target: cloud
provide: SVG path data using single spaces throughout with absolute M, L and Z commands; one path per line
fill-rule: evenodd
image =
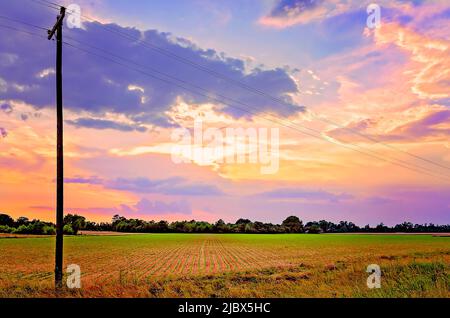
M 106 187 L 113 189 L 129 191 L 141 193 L 158 193 L 166 195 L 176 195 L 199 196 L 211 196 L 220 195 L 223 193 L 216 186 L 198 183 L 188 183 L 185 179 L 177 177 L 157 180 L 151 180 L 147 178 L 133 178 L 135 179 L 119 178 L 106 184 Z
M 14 54 L 6 53 L 0 53 L 0 66 L 6 66 L 13 65 L 17 60 L 18 56 Z
M 339 140 L 348 142 L 353 141 L 363 141 L 367 142 L 367 137 L 373 140 L 386 141 L 403 141 L 414 140 L 414 142 L 423 141 L 445 141 L 449 139 L 450 133 L 450 111 L 441 107 L 437 108 L 426 107 L 429 109 L 423 110 L 417 110 L 416 118 L 412 119 L 404 120 L 399 123 L 394 127 L 386 131 L 382 129 L 385 119 L 383 118 L 378 119 L 372 118 L 352 122 L 342 128 L 338 128 L 327 132 L 327 135 Z
M 117 207 L 92 207 L 88 208 L 72 207 L 67 208 L 68 211 L 74 211 L 71 213 L 92 213 L 92 212 L 112 215 L 116 214 L 123 215 L 130 217 L 134 215 L 138 215 L 141 217 L 147 215 L 158 215 L 158 216 L 171 214 L 180 215 L 192 215 L 192 208 L 188 201 L 184 200 L 168 201 L 159 201 L 161 200 L 151 201 L 144 198 L 131 205 L 121 204 Z M 54 207 L 46 206 L 32 206 L 28 208 L 39 210 L 54 210 Z
M 196 91 L 217 98 L 219 94 L 244 102 L 255 113 L 270 111 L 283 116 L 290 116 L 303 110 L 295 104 L 291 96 L 297 92 L 297 86 L 288 72 L 282 68 L 267 69 L 257 68 L 250 70 L 246 69 L 244 60 L 230 57 L 223 53 L 210 49 L 201 48 L 191 41 L 166 33 L 155 30 L 140 31 L 134 28 L 125 28 L 113 23 L 106 26 L 124 35 L 119 37 L 116 33 L 106 31 L 104 24 L 85 21 L 83 29 L 66 29 L 66 41 L 85 50 L 94 51 L 97 56 L 87 54 L 68 45 L 64 45 L 64 104 L 66 108 L 75 112 L 87 112 L 95 117 L 99 117 L 109 113 L 123 115 L 136 125 L 148 124 L 165 127 L 174 125 L 165 114 L 180 98 L 188 103 L 197 104 L 212 102 L 223 112 L 236 118 L 248 116 L 246 112 L 230 106 L 228 101 L 221 104 L 206 97 L 192 92 Z M 54 75 L 47 71 L 54 67 L 54 43 L 9 30 L 0 29 L 0 54 L 15 56 L 9 63 L 0 63 L 0 72 L 5 83 L 2 98 L 12 100 L 20 100 L 39 108 L 54 106 Z M 40 25 L 48 25 L 54 22 L 53 10 L 37 15 L 17 2 L 9 2 L 1 7 L 3 14 L 11 16 L 20 16 L 29 23 Z M 282 100 L 287 104 L 280 104 L 258 94 L 252 93 L 240 86 L 228 85 L 223 79 L 210 75 L 214 72 L 235 82 L 241 82 Z M 163 72 L 190 84 L 177 83 L 182 86 L 189 87 L 190 91 L 154 78 L 156 76 L 171 82 L 175 81 L 156 72 Z M 105 125 L 115 129 L 125 129 L 122 125 L 94 121 L 87 123 L 93 128 L 104 129 Z M 131 63 L 109 56 L 107 57 L 129 66 L 127 68 L 99 57 L 106 56 L 105 51 L 132 61 Z M 179 61 L 188 60 L 202 66 L 196 68 Z M 148 43 L 143 45 L 129 38 L 140 38 Z M 98 51 L 86 45 L 99 47 L 104 51 Z M 206 68 L 212 71 L 204 72 L 198 68 Z M 129 89 L 136 86 L 143 89 Z M 203 88 L 204 91 L 189 85 Z M 40 54 L 29 54 L 36 51 Z M 35 76 L 40 73 L 46 76 Z M 161 50 L 168 53 L 160 54 Z
M 382 27 L 376 30 L 374 34 L 374 38 L 376 45 L 384 47 L 391 44 L 410 55 L 410 62 L 408 65 L 408 74 L 413 74 L 411 91 L 421 99 L 444 100 L 450 101 L 450 90 L 448 89 L 450 84 L 450 74 L 448 71 L 450 68 L 450 41 L 442 39 L 435 39 L 416 32 L 413 29 L 404 27 L 396 23 L 384 23 Z
M 101 119 L 87 118 L 79 118 L 75 120 L 68 120 L 65 122 L 76 127 L 81 128 L 104 129 L 113 129 L 126 132 L 133 131 L 143 132 L 147 131 L 147 128 L 143 126 L 135 124 L 130 124 L 118 122 L 110 120 Z
M 29 206 L 28 208 L 36 210 L 55 210 L 55 207 L 54 206 L 42 205 L 32 205 L 34 206 Z
M 395 200 L 389 198 L 377 196 L 372 196 L 374 197 L 369 197 L 365 199 L 365 202 L 371 205 L 381 205 L 392 204 L 396 202 Z
M 432 139 L 435 140 L 448 140 L 450 136 L 450 110 L 443 110 L 441 111 L 431 112 L 422 118 L 405 124 L 397 128 L 392 131 L 392 135 L 397 136 L 406 136 L 414 138 L 416 140 L 420 138 L 425 138 L 428 140 Z
M 335 194 L 325 191 L 319 190 L 315 191 L 299 189 L 295 188 L 281 188 L 261 193 L 256 196 L 268 199 L 284 200 L 285 199 L 299 199 L 309 201 L 319 201 L 338 202 L 342 200 L 348 200 L 354 197 L 345 193 L 339 194 Z
M 378 4 L 381 8 L 383 22 L 390 21 L 394 19 L 407 23 L 416 18 L 422 19 L 427 18 L 436 13 L 436 8 L 440 3 L 437 1 L 420 1 L 388 0 L 379 0 L 375 2 L 371 0 L 277 0 L 269 12 L 258 20 L 259 24 L 264 26 L 278 29 L 282 29 L 298 25 L 302 25 L 319 22 L 344 14 L 357 11 L 363 12 L 364 16 L 367 16 L 366 8 L 369 4 L 374 3 Z M 363 17 L 360 24 L 365 24 L 367 18 Z M 414 9 L 420 7 L 420 12 Z
M 2 127 L 0 127 L 0 137 L 5 138 L 7 137 L 8 133 L 6 129 Z
M 68 183 L 83 184 L 101 185 L 106 188 L 137 193 L 156 193 L 166 195 L 193 196 L 213 196 L 222 195 L 223 193 L 219 188 L 214 185 L 199 183 L 193 183 L 181 177 L 174 177 L 163 179 L 152 180 L 147 178 L 118 178 L 111 180 L 105 180 L 96 176 L 86 177 L 77 176 L 72 178 L 66 178 L 64 182 Z
M 4 103 L 0 105 L 0 110 L 7 114 L 8 114 L 12 113 L 13 109 L 11 105 L 7 103 Z
M 324 0 L 279 0 L 267 15 L 259 19 L 259 24 L 269 27 L 278 28 L 285 28 L 300 24 L 305 24 L 316 21 L 345 12 L 350 6 L 351 1 L 347 2 L 336 0 L 322 1 Z
M 168 202 L 158 201 L 151 201 L 146 199 L 142 199 L 130 208 L 130 212 L 138 214 L 154 215 L 167 214 L 185 214 L 187 215 L 192 213 L 192 209 L 189 203 L 184 200 Z
M 78 177 L 66 178 L 64 180 L 65 183 L 84 184 L 89 184 L 96 185 L 103 184 L 103 180 L 100 178 L 96 176 L 86 177 L 76 176 Z

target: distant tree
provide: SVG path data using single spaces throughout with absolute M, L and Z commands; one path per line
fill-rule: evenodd
M 282 222 L 282 226 L 286 227 L 290 233 L 300 233 L 304 231 L 303 222 L 296 216 L 289 216 Z
M 117 214 L 113 216 L 112 221 L 112 225 L 113 227 L 117 224 L 125 220 L 126 220 L 126 218 L 118 215 Z
M 254 233 L 257 231 L 254 228 L 254 224 L 252 223 L 247 223 L 246 225 L 245 223 L 244 232 L 247 233 Z
M 348 225 L 348 232 L 359 232 L 361 229 L 356 225 L 352 222 L 349 222 Z
M 170 231 L 173 232 L 179 233 L 183 233 L 188 231 L 188 227 L 186 225 L 187 221 L 174 221 L 176 222 L 172 222 L 169 226 Z
M 164 220 L 157 222 L 157 226 L 156 228 L 158 232 L 167 232 L 169 228 L 168 223 L 167 221 L 162 221 Z
M 406 222 L 389 227 L 381 223 L 372 228 L 369 224 L 362 228 L 351 222 L 341 221 L 337 224 L 324 220 L 307 222 L 304 226 L 302 221 L 297 216 L 289 216 L 280 224 L 265 223 L 257 221 L 253 222 L 247 219 L 240 218 L 234 223 L 226 223 L 221 219 L 213 224 L 208 222 L 191 220 L 187 221 L 175 221 L 170 223 L 163 220 L 157 222 L 138 219 L 128 219 L 119 215 L 114 215 L 111 222 L 105 222 L 97 223 L 88 221 L 82 216 L 74 214 L 67 214 L 64 219 L 64 234 L 76 234 L 81 229 L 104 231 L 151 233 L 165 233 L 169 232 L 180 233 L 304 233 L 320 233 L 325 232 L 329 233 L 366 232 L 421 232 L 425 233 L 438 232 L 450 233 L 450 225 L 420 224 L 414 224 Z M 8 215 L 0 213 L 0 232 L 5 233 L 38 234 L 44 234 L 48 235 L 55 234 L 55 228 L 54 224 L 37 220 L 30 221 L 27 217 L 20 217 L 15 221 Z
M 17 227 L 21 225 L 26 225 L 30 222 L 28 218 L 26 217 L 21 217 L 17 218 L 17 219 L 15 223 L 16 228 Z
M 64 218 L 63 222 L 65 226 L 66 225 L 70 225 L 74 235 L 76 235 L 80 229 L 84 229 L 85 225 L 86 225 L 86 221 L 85 217 L 74 214 L 67 214 Z
M 322 232 L 327 232 L 331 231 L 332 227 L 334 224 L 325 220 L 320 220 L 318 223 L 319 227 L 321 228 Z
M 12 233 L 23 234 L 27 234 L 46 235 L 51 235 L 55 234 L 55 229 L 53 225 L 49 223 L 43 222 L 39 220 L 34 220 L 30 222 L 29 221 L 28 225 L 21 225 L 12 231 Z
M 388 232 L 389 230 L 389 228 L 382 223 L 381 223 L 377 225 L 375 229 L 377 233 L 378 232 Z
M 239 225 L 242 224 L 247 224 L 252 222 L 248 219 L 245 219 L 241 218 L 237 220 L 235 224 Z
M 83 227 L 84 230 L 95 231 L 99 229 L 99 224 L 98 226 L 95 222 L 87 221 L 85 223 L 84 229 Z
M 96 229 L 100 231 L 113 231 L 114 229 L 111 223 L 104 222 L 100 222 L 97 226 L 97 228 Z
M 348 232 L 348 222 L 346 221 L 340 221 L 339 224 L 336 225 L 336 232 L 341 232 L 345 233 Z
M 255 221 L 254 224 L 255 233 L 266 233 L 268 232 L 267 227 L 264 223 L 257 221 Z
M 414 230 L 414 225 L 410 222 L 403 222 L 402 224 L 398 224 L 394 226 L 394 231 L 399 232 L 413 232 Z
M 15 228 L 5 225 L 0 225 L 0 233 L 12 233 L 15 229 Z
M 322 230 L 318 224 L 311 224 L 313 225 L 309 226 L 307 232 L 310 234 L 317 234 L 322 233 Z
M 227 226 L 223 220 L 221 219 L 220 219 L 215 223 L 214 228 L 215 232 L 224 233 L 224 232 L 228 232 L 227 230 Z
M 12 226 L 14 225 L 14 221 L 13 218 L 6 214 L 0 214 L 0 225 Z
M 67 235 L 76 235 L 76 234 L 74 230 L 70 224 L 65 224 L 63 228 L 63 233 Z

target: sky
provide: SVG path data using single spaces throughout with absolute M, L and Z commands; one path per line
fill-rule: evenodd
M 81 9 L 81 25 L 64 25 L 63 61 L 65 170 L 65 212 L 84 215 L 91 221 L 109 221 L 114 214 L 149 220 L 196 220 L 233 222 L 240 218 L 278 223 L 291 214 L 305 220 L 352 221 L 359 225 L 384 223 L 390 225 L 402 222 L 449 224 L 450 217 L 450 3 L 446 1 L 241 0 L 237 1 L 181 0 L 168 1 L 82 0 L 74 1 L 54 0 L 58 4 L 68 6 L 74 4 Z M 54 24 L 58 10 L 46 1 L 24 0 L 10 1 L 0 0 L 0 213 L 54 221 L 56 182 L 55 41 L 46 40 L 46 30 Z M 380 7 L 380 20 L 375 28 L 366 21 L 374 13 L 366 8 L 373 1 Z M 231 128 L 257 132 L 256 138 L 235 138 L 226 134 Z M 195 138 L 209 129 L 216 143 Z M 233 150 L 242 155 L 241 161 L 233 159 Z M 68 15 L 65 20 L 78 21 L 76 15 Z

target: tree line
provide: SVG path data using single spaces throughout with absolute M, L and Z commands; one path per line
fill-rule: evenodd
M 308 233 L 312 234 L 325 233 L 393 233 L 397 232 L 414 233 L 450 232 L 450 225 L 416 224 L 406 222 L 390 227 L 381 223 L 373 227 L 367 225 L 361 228 L 352 222 L 342 221 L 335 223 L 323 220 L 304 223 L 296 216 L 289 216 L 280 224 L 265 223 L 241 218 L 234 223 L 226 223 L 221 219 L 214 223 L 202 221 L 175 221 L 170 223 L 166 221 L 147 221 L 139 219 L 128 218 L 118 215 L 114 215 L 111 222 L 102 222 L 98 223 L 89 221 L 84 217 L 76 214 L 67 214 L 64 218 L 64 233 L 68 235 L 76 235 L 80 230 L 99 231 L 111 231 L 135 233 L 249 233 L 253 234 L 262 233 L 274 234 L 291 233 Z M 54 223 L 41 221 L 35 219 L 30 221 L 27 217 L 20 217 L 15 220 L 7 214 L 0 214 L 0 233 L 54 235 L 56 231 Z

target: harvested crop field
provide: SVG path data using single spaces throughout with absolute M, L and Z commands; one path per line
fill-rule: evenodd
M 219 234 L 140 234 L 142 235 L 94 236 L 89 235 L 65 237 L 65 266 L 76 263 L 81 269 L 81 288 L 62 291 L 58 296 L 71 297 L 450 297 L 450 238 L 426 235 L 323 235 L 287 234 L 283 235 Z M 2 237 L 0 241 L 0 297 L 55 297 L 53 287 L 54 237 Z M 369 289 L 366 284 L 367 276 L 366 269 L 369 264 L 378 264 L 382 270 L 381 289 Z

